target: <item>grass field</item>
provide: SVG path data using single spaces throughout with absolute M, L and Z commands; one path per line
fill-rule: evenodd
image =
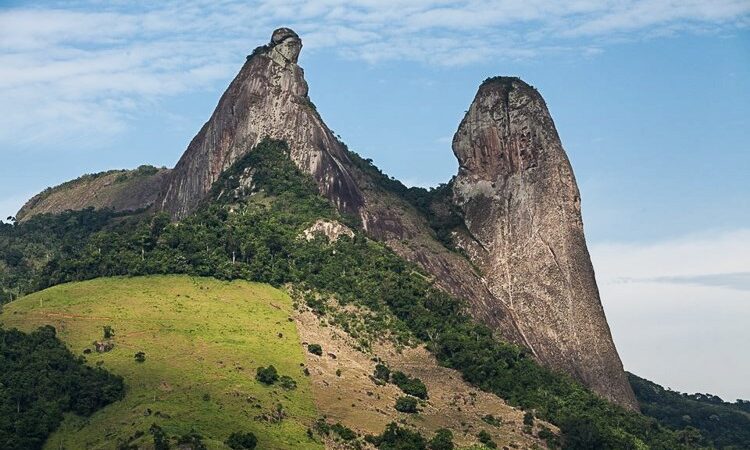
M 125 378 L 128 390 L 125 399 L 107 407 L 86 419 L 70 416 L 46 444 L 48 449 L 109 449 L 140 432 L 146 433 L 132 443 L 144 445 L 152 440 L 147 429 L 155 422 L 170 436 L 178 436 L 193 430 L 201 434 L 210 450 L 226 448 L 223 442 L 231 432 L 252 431 L 259 438 L 259 449 L 315 449 L 323 446 L 307 438 L 306 431 L 317 415 L 309 379 L 303 375 L 301 365 L 305 360 L 294 322 L 289 320 L 292 314 L 291 300 L 286 294 L 267 285 L 238 281 L 230 282 L 183 276 L 155 276 L 150 277 L 100 279 L 57 286 L 25 297 L 6 306 L 0 317 L 3 326 L 29 331 L 47 323 L 55 326 L 61 339 L 78 355 L 103 337 L 103 327 L 109 324 L 115 331 L 113 351 L 101 354 L 94 352 L 85 356 L 90 365 L 100 364 L 108 370 Z M 256 367 L 273 364 L 281 375 L 291 376 L 297 383 L 297 390 L 286 391 L 277 386 L 267 387 L 255 381 Z M 287 417 L 278 424 L 256 418 L 274 411 L 280 403 Z M 145 352 L 146 362 L 135 362 L 135 352 Z

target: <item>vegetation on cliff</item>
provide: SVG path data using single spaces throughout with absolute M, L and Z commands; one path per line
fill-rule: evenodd
M 677 449 L 699 443 L 680 441 L 680 436 L 652 419 L 623 409 L 605 401 L 568 377 L 540 366 L 525 349 L 495 339 L 491 331 L 469 319 L 460 301 L 433 286 L 430 280 L 383 245 L 370 240 L 358 231 L 353 238 L 343 237 L 332 243 L 322 238 L 309 241 L 299 238 L 301 231 L 319 218 L 347 221 L 318 193 L 311 178 L 301 173 L 288 158 L 288 150 L 282 142 L 265 140 L 223 174 L 211 190 L 214 201 L 208 202 L 196 213 L 178 223 L 170 223 L 164 215 L 134 217 L 107 222 L 112 217 L 110 213 L 87 211 L 67 215 L 70 227 L 58 217 L 47 217 L 1 230 L 3 242 L 12 242 L 23 234 L 32 240 L 41 238 L 33 230 L 57 233 L 54 238 L 44 238 L 53 243 L 48 263 L 41 265 L 28 264 L 32 280 L 24 289 L 36 289 L 60 283 L 103 276 L 178 273 L 267 282 L 277 286 L 288 282 L 335 297 L 341 304 L 354 303 L 368 307 L 372 312 L 397 316 L 396 326 L 408 330 L 414 338 L 426 343 L 442 365 L 460 370 L 467 381 L 505 399 L 509 403 L 535 412 L 535 416 L 561 426 L 564 448 L 626 449 L 630 448 Z M 81 220 L 92 220 L 91 224 L 79 229 Z

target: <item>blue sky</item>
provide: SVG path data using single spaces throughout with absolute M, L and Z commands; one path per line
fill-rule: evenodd
M 517 75 L 538 88 L 547 101 L 581 187 L 585 224 L 606 311 L 626 368 L 680 390 L 714 392 L 729 398 L 750 398 L 750 362 L 742 362 L 732 349 L 750 347 L 750 333 L 738 319 L 750 317 L 750 113 L 750 4 L 745 0 L 689 1 L 654 0 L 561 2 L 549 0 L 458 1 L 454 0 L 311 0 L 259 1 L 111 2 L 2 2 L 0 15 L 0 215 L 11 215 L 34 193 L 84 173 L 148 164 L 172 166 L 212 111 L 220 95 L 254 47 L 267 42 L 274 27 L 290 26 L 300 33 L 304 44 L 300 62 L 305 69 L 311 97 L 329 126 L 352 148 L 407 184 L 428 186 L 449 180 L 457 168 L 449 143 L 481 80 L 491 75 Z M 706 367 L 732 366 L 724 378 L 716 380 Z

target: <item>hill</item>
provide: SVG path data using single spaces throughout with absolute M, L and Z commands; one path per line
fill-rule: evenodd
M 87 208 L 107 208 L 116 211 L 135 211 L 144 209 L 150 206 L 155 200 L 161 185 L 170 171 L 164 168 L 160 169 L 152 166 L 144 165 L 136 169 L 130 170 L 114 170 L 93 174 L 88 174 L 54 187 L 48 188 L 31 198 L 17 213 L 16 219 L 20 221 L 27 220 L 36 215 L 48 213 L 56 214 L 69 210 L 81 210 Z
M 429 438 L 442 428 L 451 429 L 456 445 L 476 445 L 478 432 L 485 431 L 497 445 L 518 448 L 544 448 L 546 443 L 537 434 L 558 431 L 554 426 L 536 419 L 531 427 L 524 425 L 524 412 L 510 406 L 496 396 L 479 391 L 462 380 L 459 372 L 440 367 L 423 347 L 400 347 L 387 340 L 373 342 L 369 349 L 343 329 L 341 319 L 336 320 L 331 307 L 327 316 L 320 316 L 270 285 L 240 281 L 221 281 L 209 278 L 174 275 L 125 278 L 104 278 L 55 286 L 8 304 L 0 317 L 0 324 L 28 332 L 46 324 L 56 327 L 59 336 L 75 354 L 85 354 L 89 364 L 125 378 L 126 397 L 86 418 L 68 414 L 60 428 L 48 439 L 45 448 L 70 448 L 109 449 L 121 444 L 151 449 L 150 425 L 157 424 L 172 440 L 195 432 L 210 449 L 225 449 L 224 442 L 232 432 L 252 432 L 258 439 L 258 449 L 354 448 L 366 445 L 363 436 L 380 434 L 389 423 L 396 422 Z M 378 363 L 423 381 L 428 397 L 419 403 L 419 414 L 398 412 L 393 405 L 405 394 L 395 383 L 380 382 L 372 376 Z M 256 380 L 257 367 L 275 366 L 280 376 L 290 376 L 297 388 L 286 390 L 278 384 L 268 387 Z M 115 344 L 109 352 L 97 353 L 94 342 Z M 113 338 L 103 338 L 103 327 L 112 327 Z M 138 362 L 134 356 L 142 351 L 146 361 Z M 309 349 L 320 345 L 320 355 Z
M 102 341 L 103 326 L 114 328 L 114 349 L 104 353 L 94 351 L 86 356 L 91 365 L 102 366 L 112 373 L 123 376 L 127 387 L 126 397 L 84 420 L 70 415 L 47 442 L 46 448 L 114 448 L 114 443 L 129 441 L 133 444 L 151 442 L 149 427 L 155 422 L 170 436 L 181 436 L 194 431 L 202 435 L 209 448 L 226 448 L 223 443 L 232 432 L 251 431 L 259 437 L 259 449 L 323 448 L 307 437 L 306 431 L 317 416 L 309 380 L 303 375 L 301 365 L 305 360 L 294 323 L 289 321 L 293 303 L 287 295 L 267 285 L 239 281 L 227 282 L 183 276 L 156 276 L 130 279 L 113 278 L 61 285 L 30 295 L 8 305 L 0 318 L 4 326 L 30 331 L 47 324 L 55 326 L 59 337 L 76 353 L 81 354 L 96 341 Z M 291 377 L 298 386 L 293 390 L 265 386 L 255 381 L 256 367 L 274 365 L 280 374 Z M 257 416 L 274 416 L 280 403 L 286 417 L 278 423 L 253 419 Z M 145 352 L 145 362 L 139 363 L 133 358 L 137 352 Z

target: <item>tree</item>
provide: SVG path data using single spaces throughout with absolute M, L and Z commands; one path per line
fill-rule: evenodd
M 429 444 L 430 450 L 454 450 L 453 435 L 450 430 L 443 428 L 437 430 L 436 434 L 434 435 Z
M 418 413 L 418 402 L 416 398 L 408 396 L 403 396 L 398 398 L 395 405 L 395 409 L 400 412 L 409 413 Z
M 390 369 L 385 365 L 379 362 L 375 367 L 373 376 L 377 379 L 387 382 L 390 380 Z
M 267 367 L 258 367 L 256 375 L 256 379 L 260 382 L 267 385 L 271 385 L 278 381 L 279 377 L 277 370 L 272 364 Z
M 308 347 L 308 352 L 312 354 L 314 354 L 318 356 L 322 356 L 323 352 L 321 345 L 317 344 L 309 344 Z
M 481 430 L 477 435 L 477 437 L 482 444 L 491 449 L 493 449 L 497 448 L 497 445 L 493 440 L 490 434 L 485 430 Z
M 234 450 L 251 450 L 256 448 L 257 444 L 257 439 L 255 435 L 251 432 L 233 432 L 225 442 L 227 446 Z
M 154 446 L 154 450 L 169 450 L 170 446 L 168 438 L 161 427 L 154 423 L 151 426 L 149 430 L 153 437 Z

